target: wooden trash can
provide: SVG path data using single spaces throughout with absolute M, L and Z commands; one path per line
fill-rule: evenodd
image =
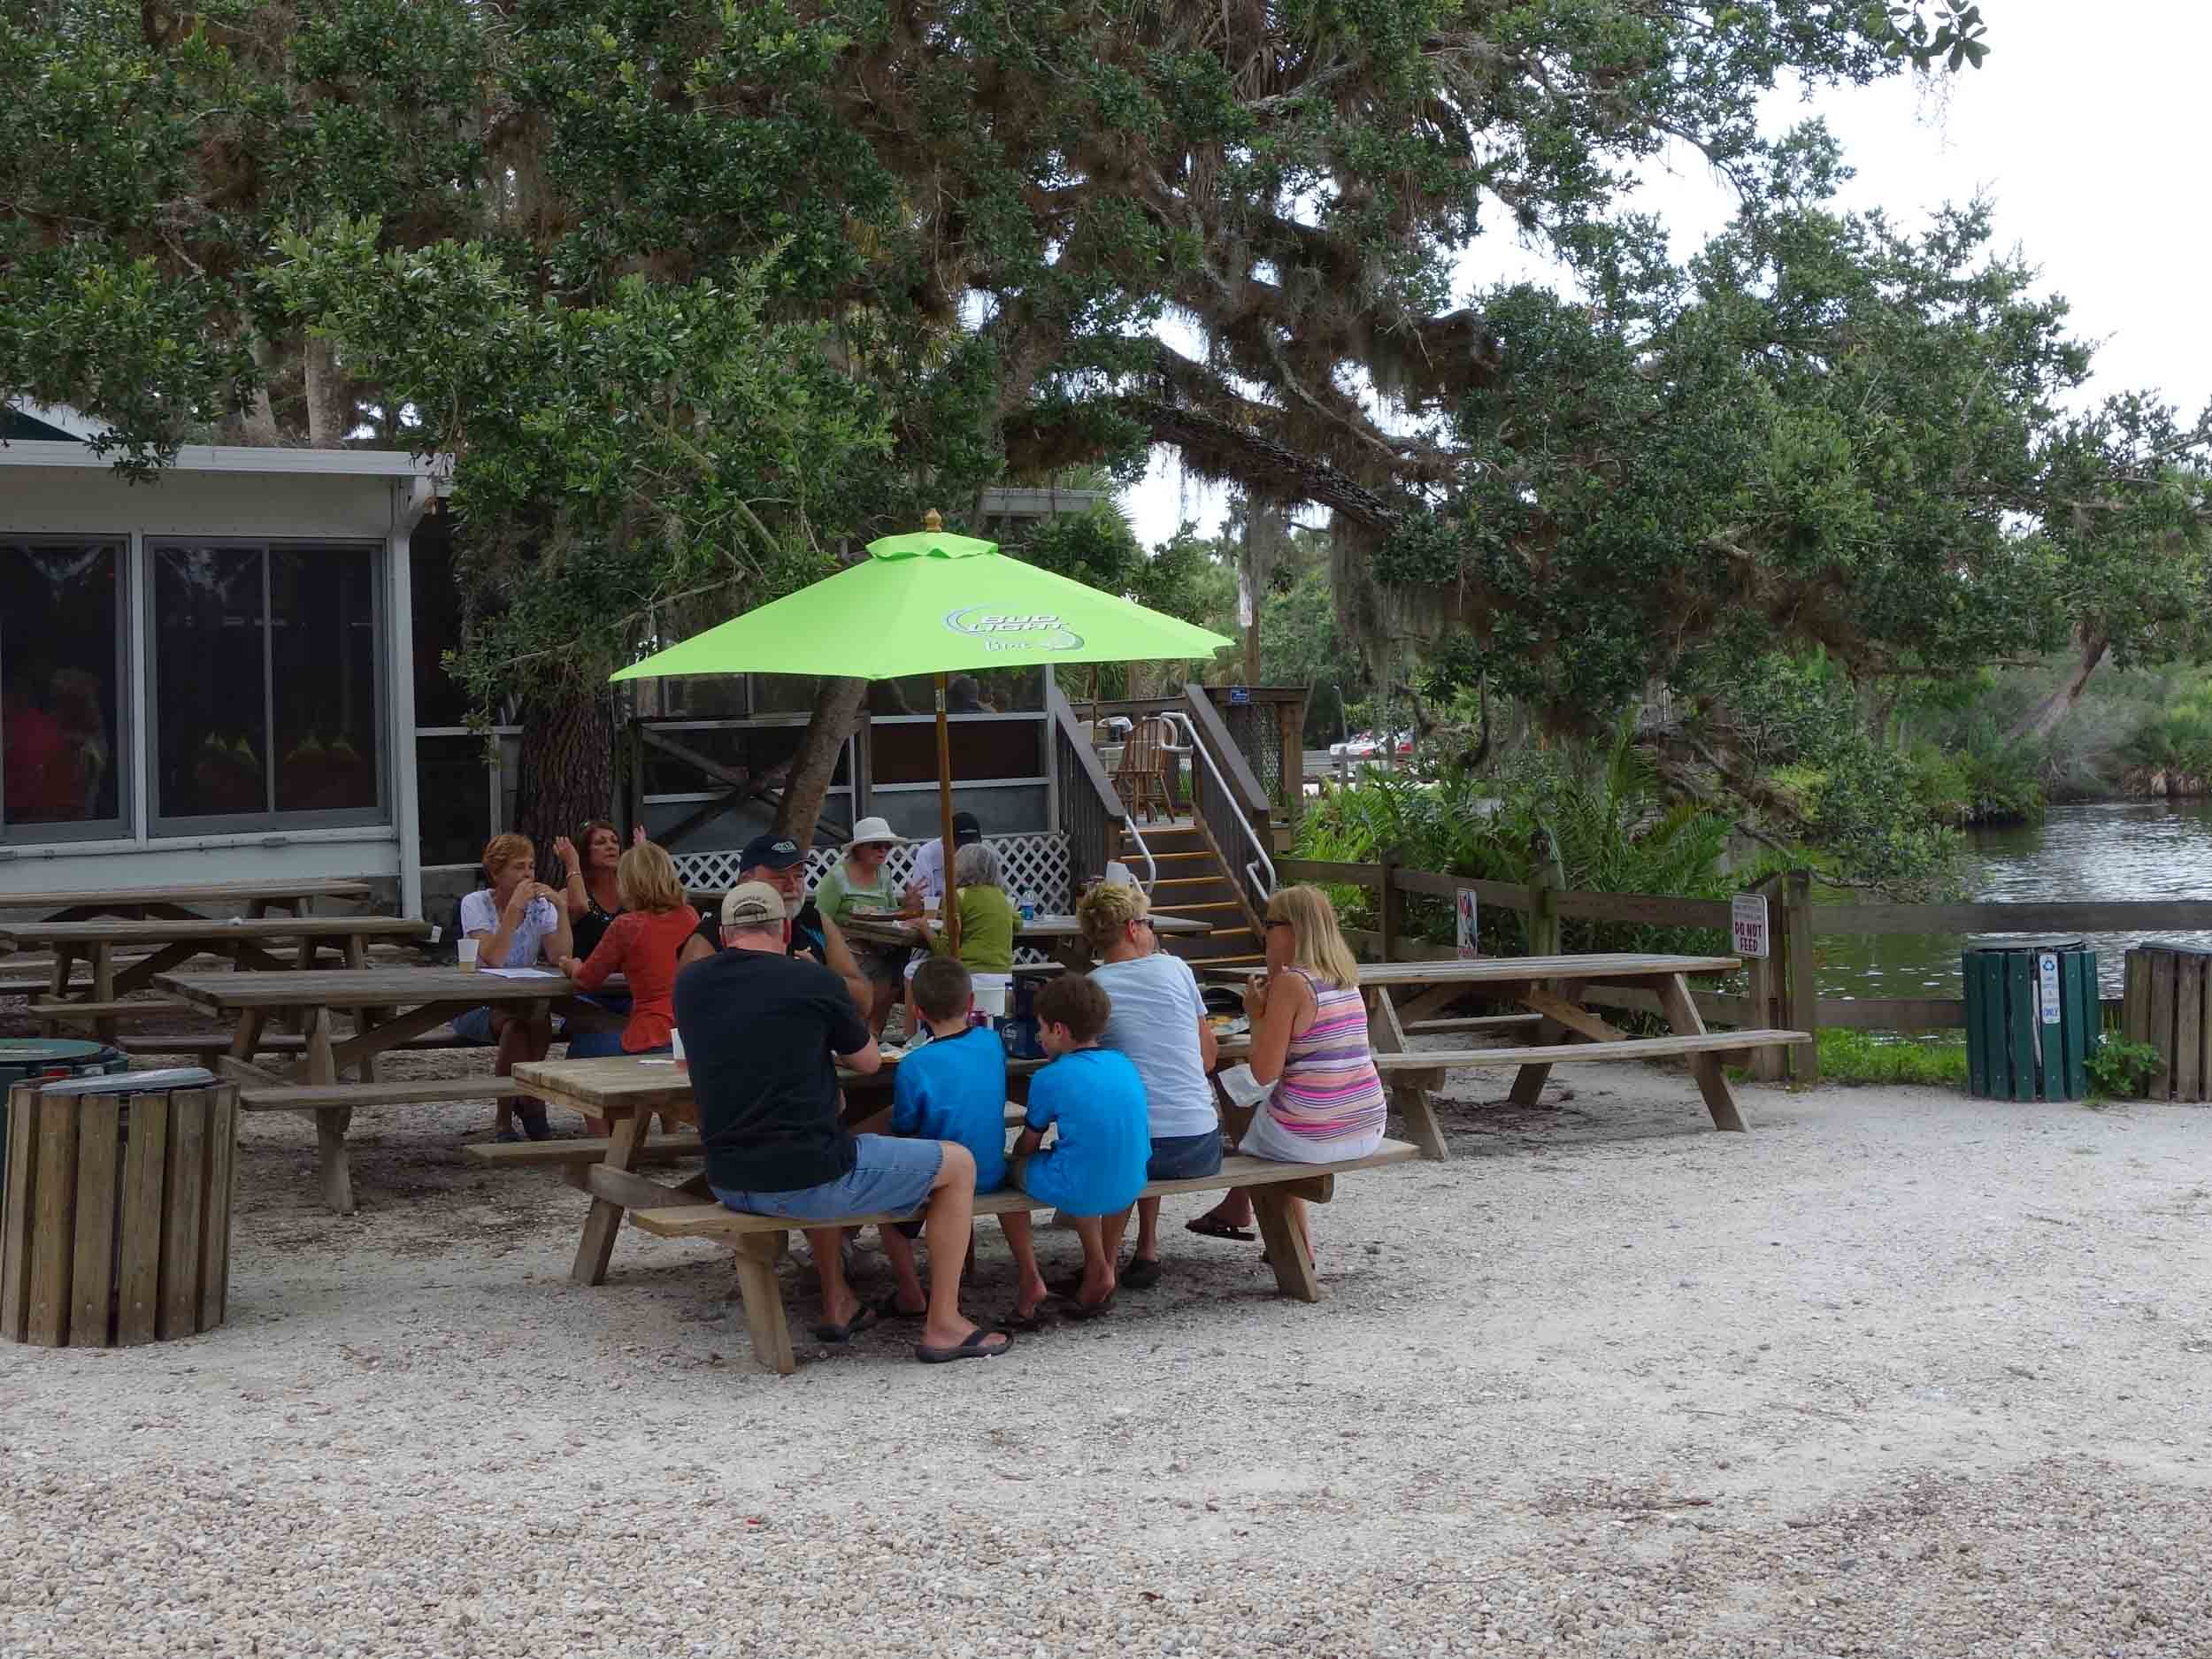
M 220 1325 L 226 1316 L 238 1102 L 238 1087 L 198 1067 L 17 1085 L 9 1099 L 6 1181 L 0 1204 L 0 1338 L 42 1346 L 116 1347 L 188 1336 Z
M 2212 951 L 2195 946 L 2152 941 L 2126 952 L 2121 1033 L 2130 1041 L 2150 1043 L 2159 1053 L 2160 1060 L 2147 1086 L 2147 1099 L 2200 1102 L 2212 1098 Z

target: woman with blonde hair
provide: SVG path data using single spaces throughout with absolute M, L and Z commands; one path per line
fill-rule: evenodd
M 1082 895 L 1076 917 L 1098 964 L 1089 977 L 1107 993 L 1112 1010 L 1100 1042 L 1128 1057 L 1145 1086 L 1150 1141 L 1148 1180 L 1201 1179 L 1218 1172 L 1222 1156 L 1220 1125 L 1209 1075 L 1217 1058 L 1217 1044 L 1194 973 L 1187 963 L 1162 949 L 1149 920 L 1148 895 L 1134 887 L 1102 883 Z M 1133 1257 L 1125 1269 L 1118 1266 L 1118 1248 L 1131 1212 L 1125 1210 L 1103 1222 L 1105 1256 L 1122 1286 L 1141 1290 L 1157 1282 L 1162 1273 L 1157 1231 L 1160 1200 L 1148 1197 L 1137 1202 L 1138 1235 Z
M 1358 967 L 1326 895 L 1313 887 L 1297 886 L 1279 889 L 1269 901 L 1264 925 L 1268 974 L 1250 976 L 1243 997 L 1252 1028 L 1251 1069 L 1256 1080 L 1274 1087 L 1255 1112 L 1238 1148 L 1246 1155 L 1281 1161 L 1320 1164 L 1365 1156 L 1377 1149 L 1383 1137 L 1387 1102 L 1371 1051 Z M 1213 1233 L 1249 1228 L 1253 1217 L 1249 1192 L 1237 1188 L 1191 1229 Z M 1312 1249 L 1302 1201 L 1290 1201 L 1302 1235 Z
M 680 952 L 700 922 L 668 853 L 657 845 L 645 841 L 622 852 L 617 864 L 619 910 L 588 960 L 567 958 L 562 967 L 580 991 L 591 992 L 618 971 L 628 979 L 631 1001 L 626 1022 L 619 1024 L 598 1010 L 571 1016 L 568 1057 L 580 1058 L 657 1052 L 670 1048 L 674 1024 L 672 994 Z

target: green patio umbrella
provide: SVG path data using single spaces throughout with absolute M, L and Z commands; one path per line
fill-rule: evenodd
M 999 553 L 995 542 L 944 533 L 940 514 L 930 511 L 924 532 L 877 540 L 866 561 L 677 644 L 614 674 L 613 680 L 741 672 L 833 675 L 876 680 L 934 675 L 941 829 L 947 849 L 952 845 L 951 781 L 945 690 L 948 674 L 966 670 L 1082 663 L 1209 658 L 1230 639 Z M 953 861 L 947 857 L 944 920 L 956 946 L 958 924 Z

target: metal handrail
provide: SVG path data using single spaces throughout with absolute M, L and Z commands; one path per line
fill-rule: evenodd
M 1215 783 L 1245 838 L 1245 843 L 1257 856 L 1245 864 L 1245 875 L 1256 878 L 1264 874 L 1258 895 L 1263 902 L 1273 895 L 1277 883 L 1274 868 L 1260 837 L 1253 830 L 1213 755 L 1198 736 L 1187 713 L 1171 710 L 1162 716 L 1172 724 L 1180 723 L 1190 749 L 1203 759 Z
M 1148 898 L 1158 880 L 1156 861 L 1143 838 L 1133 816 L 1127 816 L 1122 820 L 1124 830 L 1133 841 L 1147 866 L 1147 878 L 1140 883 Z

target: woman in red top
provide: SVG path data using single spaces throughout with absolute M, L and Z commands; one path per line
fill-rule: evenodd
M 670 1048 L 673 1028 L 672 992 L 680 949 L 699 924 L 668 853 L 648 841 L 624 851 L 616 870 L 622 910 L 588 960 L 567 958 L 562 966 L 580 991 L 593 991 L 618 971 L 626 976 L 632 1002 L 627 1021 L 619 1027 L 571 1029 L 567 1056 L 579 1058 L 664 1051 Z

